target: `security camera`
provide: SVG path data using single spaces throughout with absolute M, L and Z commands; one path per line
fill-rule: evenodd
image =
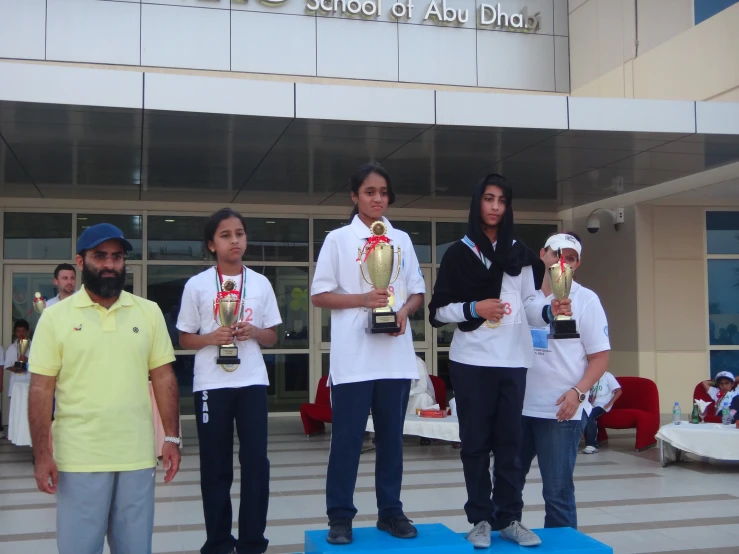
M 586 223 L 587 229 L 589 233 L 594 234 L 598 232 L 600 228 L 600 220 L 595 214 L 591 214 L 588 218 Z
M 614 210 L 604 209 L 596 209 L 589 215 L 586 221 L 586 226 L 589 233 L 594 234 L 598 232 L 600 228 L 600 221 L 599 214 L 607 214 L 614 225 L 614 227 L 617 231 L 619 225 L 624 222 L 624 208 L 619 208 Z

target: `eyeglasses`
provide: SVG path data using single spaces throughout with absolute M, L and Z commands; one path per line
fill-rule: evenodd
M 105 262 L 109 258 L 115 262 L 120 262 L 126 258 L 125 254 L 120 252 L 116 253 L 110 254 L 103 252 L 92 252 L 90 254 L 91 258 L 97 262 Z

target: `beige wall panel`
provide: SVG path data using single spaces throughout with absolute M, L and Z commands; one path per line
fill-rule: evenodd
M 705 282 L 705 260 L 664 260 L 656 259 L 655 264 L 655 324 L 656 348 L 657 352 L 702 351 L 706 350 L 706 305 Z
M 654 207 L 654 256 L 658 259 L 668 258 L 673 259 L 703 259 L 704 255 L 703 236 L 704 216 L 702 210 L 691 207 L 680 208 L 676 207 Z
M 678 352 L 674 353 L 657 353 L 656 357 L 657 363 L 657 381 L 660 398 L 660 413 L 671 413 L 675 401 L 679 401 L 684 420 L 692 412 L 693 393 L 695 386 L 708 375 L 706 352 Z

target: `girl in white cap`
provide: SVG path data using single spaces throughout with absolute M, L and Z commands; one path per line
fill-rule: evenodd
M 707 393 L 714 402 L 716 415 L 720 415 L 724 401 L 731 403 L 734 397 L 739 396 L 739 391 L 736 386 L 736 380 L 733 374 L 728 371 L 722 371 L 717 373 L 713 381 L 707 380 L 702 383 Z

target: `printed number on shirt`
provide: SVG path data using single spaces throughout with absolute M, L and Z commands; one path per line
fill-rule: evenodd
M 504 315 L 501 321 L 501 325 L 506 325 L 517 324 L 521 322 L 520 309 L 520 299 L 518 293 L 502 293 L 500 299 L 504 306 Z
M 253 319 L 253 309 L 251 308 L 245 308 L 244 313 L 244 322 L 252 323 Z

